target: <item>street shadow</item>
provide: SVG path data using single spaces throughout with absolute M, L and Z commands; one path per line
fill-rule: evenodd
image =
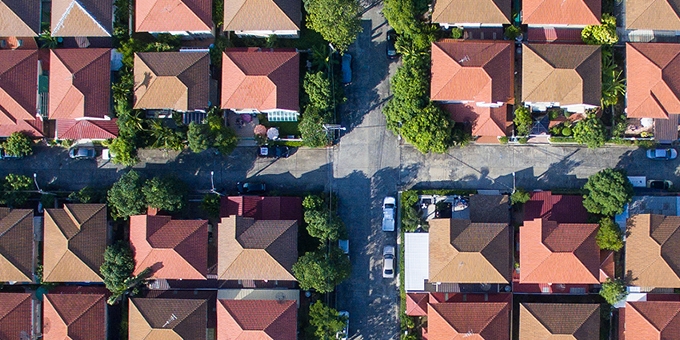
M 673 182 L 675 189 L 680 185 L 680 159 L 670 160 L 651 160 L 646 157 L 646 149 L 641 148 L 627 151 L 620 156 L 615 168 L 625 170 L 628 176 L 645 176 L 649 180 L 669 180 Z M 659 195 L 658 191 L 652 195 Z

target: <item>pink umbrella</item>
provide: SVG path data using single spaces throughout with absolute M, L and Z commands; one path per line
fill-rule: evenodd
M 254 130 L 254 134 L 257 135 L 261 135 L 263 136 L 267 134 L 267 128 L 263 125 L 259 124 L 255 126 Z

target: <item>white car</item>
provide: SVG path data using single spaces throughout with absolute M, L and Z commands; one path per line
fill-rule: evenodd
M 383 210 L 382 231 L 395 231 L 395 219 L 396 201 L 394 197 L 385 197 L 383 203 Z
M 345 319 L 345 325 L 342 331 L 336 333 L 336 339 L 342 340 L 346 340 L 348 339 L 349 329 L 349 312 L 345 311 L 339 311 L 339 315 Z
M 385 246 L 383 252 L 383 278 L 394 278 L 395 274 L 394 273 L 394 267 L 395 247 L 393 246 Z

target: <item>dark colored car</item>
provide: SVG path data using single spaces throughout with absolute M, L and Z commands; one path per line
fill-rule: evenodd
M 672 188 L 673 184 L 670 180 L 649 180 L 647 184 L 648 188 L 657 189 L 668 190 Z
M 395 44 L 397 37 L 396 32 L 392 29 L 390 29 L 387 33 L 387 45 L 386 50 L 387 58 L 390 59 L 396 59 L 398 56 Z
M 274 158 L 285 158 L 289 157 L 290 153 L 290 148 L 286 146 L 278 145 L 274 145 L 270 146 L 266 145 L 259 148 L 259 156 L 263 157 Z
M 237 189 L 238 193 L 242 195 L 255 194 L 260 194 L 265 192 L 266 190 L 266 186 L 264 183 L 258 182 L 237 182 Z
M 344 84 L 348 84 L 352 82 L 352 72 L 351 67 L 352 55 L 348 53 L 346 53 L 342 55 L 341 76 L 341 82 Z
M 70 149 L 69 150 L 69 157 L 73 159 L 95 159 L 96 157 L 96 152 L 94 148 L 90 147 L 74 147 Z

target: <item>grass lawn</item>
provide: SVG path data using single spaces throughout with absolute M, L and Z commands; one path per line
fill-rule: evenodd
M 298 122 L 269 122 L 266 115 L 262 114 L 258 114 L 259 123 L 263 125 L 268 128 L 273 127 L 277 127 L 279 130 L 279 135 L 282 139 L 289 135 L 293 135 L 297 137 L 301 136 L 298 127 Z

